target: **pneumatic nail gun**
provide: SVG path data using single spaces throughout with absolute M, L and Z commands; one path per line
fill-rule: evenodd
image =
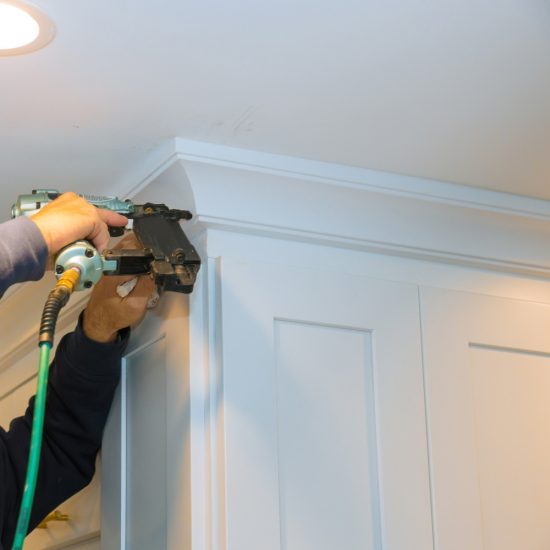
M 142 246 L 141 249 L 123 249 L 105 250 L 101 255 L 89 241 L 78 241 L 62 249 L 58 254 L 55 261 L 55 271 L 58 278 L 68 269 L 77 268 L 80 272 L 80 279 L 75 290 L 81 290 L 92 287 L 103 275 L 137 275 L 150 273 L 161 290 L 188 293 L 192 292 L 201 261 L 197 251 L 190 242 L 181 227 L 179 221 L 192 219 L 192 214 L 187 210 L 170 209 L 164 204 L 149 203 L 138 205 L 129 200 L 121 200 L 116 197 L 102 197 L 86 195 L 79 195 L 96 207 L 107 209 L 122 214 L 132 220 L 134 233 Z M 50 202 L 56 199 L 62 193 L 51 189 L 38 189 L 29 194 L 20 195 L 12 208 L 12 217 L 33 215 Z M 121 236 L 125 229 L 110 227 L 109 231 L 112 237 Z

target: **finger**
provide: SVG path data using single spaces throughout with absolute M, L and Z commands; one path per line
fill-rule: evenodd
M 110 226 L 117 227 L 123 227 L 127 225 L 128 219 L 124 216 L 115 212 L 109 210 L 103 209 L 98 208 L 98 213 L 103 222 Z
M 103 252 L 109 243 L 110 237 L 107 225 L 103 222 L 97 222 L 94 226 L 92 231 L 87 238 L 92 241 L 92 242 L 99 252 Z

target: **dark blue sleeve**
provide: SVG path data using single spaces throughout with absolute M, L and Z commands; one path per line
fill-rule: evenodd
M 48 252 L 46 243 L 39 229 L 33 221 L 25 217 L 20 217 L 13 220 L 0 224 L 0 297 L 4 294 L 5 290 L 14 283 L 40 279 L 44 273 Z
M 92 479 L 95 469 L 95 461 L 101 442 L 104 427 L 120 375 L 121 359 L 129 338 L 129 328 L 121 331 L 115 344 L 101 344 L 88 339 L 83 332 L 80 321 L 77 329 L 60 340 L 49 375 L 43 444 L 35 498 L 29 529 L 33 529 L 50 511 L 87 485 Z M 30 401 L 25 415 L 12 421 L 8 432 L 0 428 L 0 532 L 1 544 L 6 549 L 10 548 L 15 532 L 16 523 L 26 474 L 34 405 L 34 396 Z

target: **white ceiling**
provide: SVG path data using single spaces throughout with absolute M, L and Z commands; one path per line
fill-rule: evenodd
M 448 181 L 550 199 L 550 0 L 538 0 L 226 0 L 34 0 L 57 24 L 57 37 L 47 48 L 24 57 L 0 57 L 0 164 L 1 210 L 7 210 L 16 194 L 38 186 L 106 193 L 155 147 L 174 136 Z

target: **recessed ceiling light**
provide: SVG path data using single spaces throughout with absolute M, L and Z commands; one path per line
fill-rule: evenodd
M 54 38 L 55 28 L 52 21 L 36 7 L 19 0 L 0 0 L 0 56 L 17 55 L 32 52 L 45 46 Z

